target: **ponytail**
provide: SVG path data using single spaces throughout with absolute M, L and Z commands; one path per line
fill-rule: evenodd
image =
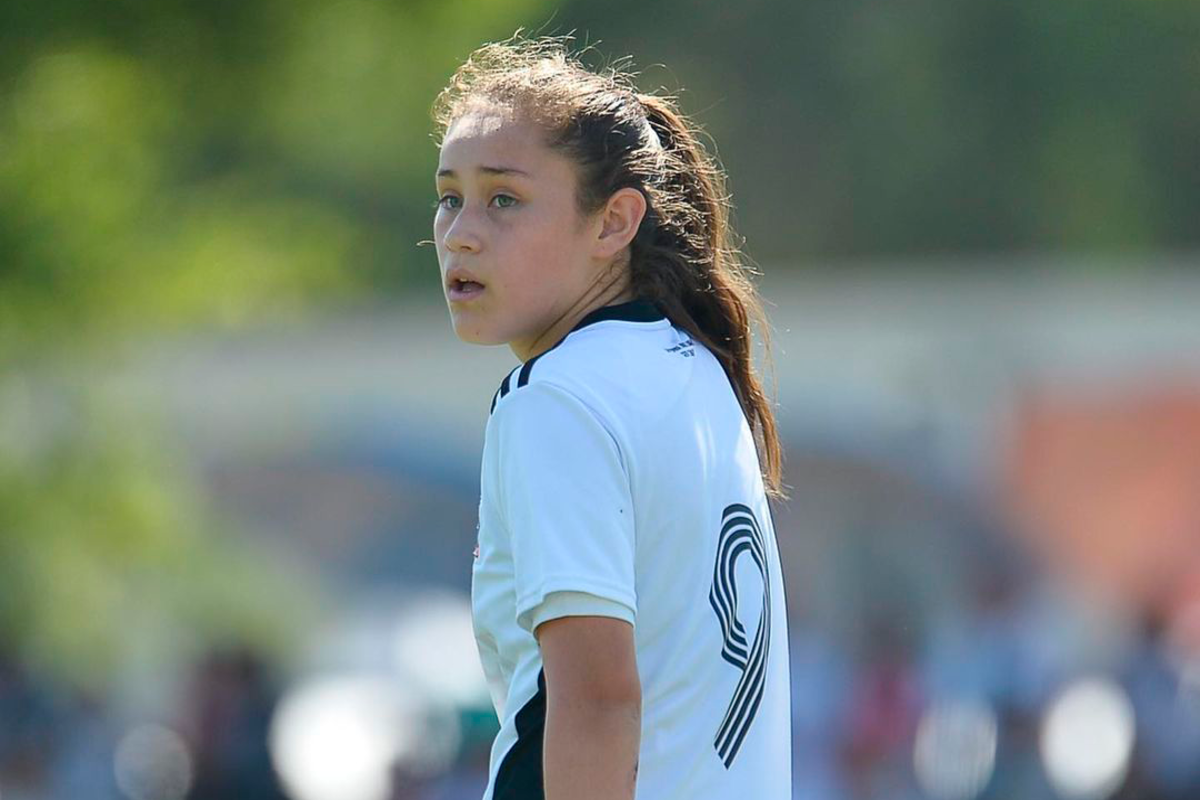
M 754 435 L 768 493 L 778 499 L 786 498 L 782 477 L 782 452 L 774 411 L 753 365 L 752 327 L 757 327 L 763 337 L 764 353 L 770 358 L 770 327 L 750 275 L 754 274 L 733 243 L 729 199 L 725 192 L 724 173 L 699 143 L 697 131 L 667 98 L 639 93 L 636 97 L 663 149 L 661 191 L 677 196 L 688 209 L 671 220 L 663 219 L 654 202 L 632 245 L 631 271 L 635 292 L 656 302 L 673 323 L 701 341 L 721 362 Z

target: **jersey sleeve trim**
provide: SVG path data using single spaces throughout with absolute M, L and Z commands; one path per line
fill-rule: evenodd
M 570 616 L 600 616 L 620 619 L 632 625 L 635 624 L 635 613 L 628 605 L 586 592 L 572 591 L 556 591 L 548 593 L 541 603 L 528 612 L 529 631 L 533 632 L 541 624 L 552 619 Z
M 546 578 L 538 590 L 517 601 L 516 605 L 518 626 L 531 633 L 539 622 L 549 618 L 544 615 L 547 602 L 558 602 L 550 600 L 558 595 L 567 595 L 568 601 L 579 603 L 579 596 L 587 597 L 590 603 L 609 610 L 594 612 L 604 616 L 617 616 L 633 624 L 636 614 L 637 604 L 636 597 L 617 584 L 600 581 L 593 578 L 582 578 L 565 575 L 554 575 Z M 540 620 L 536 619 L 539 614 L 543 615 Z M 617 613 L 612 612 L 614 608 L 619 609 Z M 589 611 L 576 613 L 594 613 Z

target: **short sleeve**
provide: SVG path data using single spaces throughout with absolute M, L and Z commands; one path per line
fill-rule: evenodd
M 500 508 L 511 536 L 517 623 L 529 632 L 552 614 L 560 616 L 581 613 L 614 616 L 631 621 L 636 613 L 634 519 L 629 481 L 618 444 L 597 415 L 573 394 L 552 384 L 538 381 L 515 391 L 500 409 L 498 481 Z M 591 610 L 579 611 L 585 598 Z M 566 596 L 549 597 L 556 592 L 574 593 Z
M 562 591 L 556 591 L 548 593 L 545 598 L 526 615 L 528 622 L 522 626 L 532 633 L 541 623 L 554 619 L 571 616 L 600 616 L 616 618 L 635 625 L 635 616 L 633 610 L 623 603 L 614 601 L 584 592 Z

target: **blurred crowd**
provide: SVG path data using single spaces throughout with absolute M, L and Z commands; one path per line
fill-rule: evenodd
M 794 797 L 798 800 L 930 800 L 961 798 L 1188 800 L 1200 796 L 1200 682 L 1165 646 L 1153 623 L 1141 624 L 1101 661 L 1081 665 L 1068 644 L 1070 619 L 1034 580 L 982 571 L 972 582 L 973 597 L 957 622 L 941 624 L 922 636 L 884 609 L 872 614 L 861 646 L 841 644 L 801 615 L 790 620 L 794 743 Z M 4 800 L 107 800 L 121 798 L 280 800 L 285 797 L 268 748 L 270 719 L 283 687 L 260 657 L 242 647 L 211 652 L 192 668 L 176 718 L 143 725 L 120 719 L 108 699 L 48 684 L 9 653 L 0 659 L 0 797 Z M 448 769 L 433 771 L 399 760 L 392 767 L 390 800 L 478 800 L 485 785 L 490 736 L 468 737 Z M 1069 740 L 1055 749 L 1049 714 L 1069 685 L 1088 676 L 1104 678 L 1118 709 L 1127 701 L 1133 724 L 1128 731 L 1100 704 L 1073 706 L 1079 719 L 1056 723 L 1083 736 L 1073 756 Z
M 107 800 L 121 798 L 164 798 L 284 800 L 269 757 L 267 733 L 278 690 L 259 657 L 243 649 L 213 652 L 194 667 L 181 705 L 181 718 L 153 724 L 135 724 L 121 718 L 109 699 L 47 682 L 8 653 L 0 657 L 0 794 L 6 800 Z
M 886 616 L 875 620 L 864 657 L 852 657 L 798 619 L 792 622 L 792 659 L 795 798 L 806 800 L 917 800 L 925 798 L 970 798 L 1178 800 L 1200 796 L 1200 687 L 1190 685 L 1186 664 L 1179 663 L 1151 626 L 1142 626 L 1101 659 L 1081 663 L 1065 640 L 1071 620 L 1034 584 L 991 576 L 979 580 L 963 623 L 944 627 L 920 642 Z M 1087 704 L 1061 702 L 1071 686 L 1102 686 L 1108 690 Z M 1119 711 L 1132 711 L 1129 728 Z

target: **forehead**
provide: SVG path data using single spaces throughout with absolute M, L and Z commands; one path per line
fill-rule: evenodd
M 511 113 L 495 107 L 467 111 L 451 123 L 442 142 L 439 155 L 439 169 L 454 169 L 462 178 L 464 171 L 473 173 L 479 166 L 502 166 L 515 168 L 534 173 L 538 167 L 551 167 L 551 162 L 562 159 L 546 145 L 544 131 L 534 123 L 514 117 Z

